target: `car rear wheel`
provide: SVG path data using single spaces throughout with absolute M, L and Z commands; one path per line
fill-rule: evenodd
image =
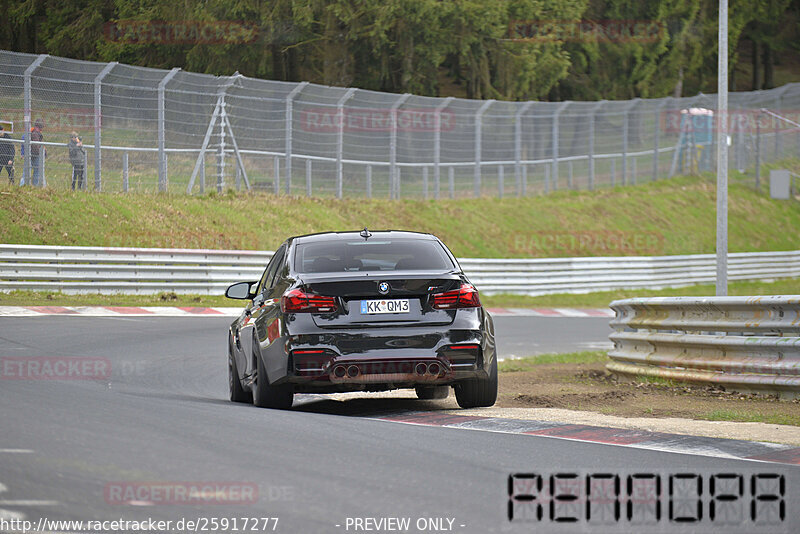
M 248 403 L 252 402 L 252 394 L 249 392 L 244 390 L 241 385 L 233 358 L 229 357 L 228 373 L 229 375 L 229 386 L 230 400 L 239 403 Z
M 477 378 L 462 381 L 455 386 L 455 394 L 458 405 L 462 408 L 487 407 L 494 405 L 496 401 L 498 388 L 498 380 L 497 361 L 495 356 L 489 368 L 488 378 Z
M 239 377 L 237 368 L 229 346 L 228 369 L 229 391 L 231 401 L 241 403 L 252 403 L 252 393 L 243 389 Z
M 256 355 L 257 365 L 257 372 L 252 386 L 253 396 L 253 402 L 256 406 L 264 408 L 283 409 L 287 409 L 292 406 L 293 398 L 293 389 L 292 384 L 285 384 L 277 386 L 270 386 L 268 380 L 266 370 L 262 358 Z
M 418 399 L 427 400 L 444 399 L 448 397 L 450 386 L 421 386 L 415 388 Z

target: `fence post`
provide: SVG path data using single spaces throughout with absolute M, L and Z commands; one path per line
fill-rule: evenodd
M 367 164 L 366 171 L 366 182 L 367 198 L 372 198 L 372 166 Z
M 454 180 L 454 167 L 450 166 L 448 169 L 448 175 L 449 193 L 449 197 L 454 200 L 454 193 L 455 189 Z
M 552 164 L 550 165 L 546 165 L 546 163 L 544 167 L 545 181 L 545 193 L 549 192 L 550 188 L 550 184 L 552 168 Z
M 406 92 L 396 100 L 391 107 L 390 112 L 391 123 L 390 132 L 390 181 L 390 199 L 395 199 L 399 198 L 399 170 L 397 166 L 397 111 L 411 95 Z
M 527 164 L 526 164 L 522 166 L 522 194 L 523 196 L 527 196 Z
M 343 194 L 343 140 L 345 119 L 343 110 L 345 102 L 352 97 L 356 90 L 355 88 L 349 88 L 337 103 L 337 115 L 338 125 L 337 148 L 336 155 L 337 161 L 336 184 L 336 198 L 341 199 Z
M 165 149 L 165 91 L 166 85 L 181 69 L 176 67 L 167 73 L 158 84 L 157 94 L 158 98 L 158 140 L 159 170 L 158 174 L 159 182 L 159 192 L 166 192 L 168 183 L 166 154 Z
M 285 109 L 285 173 L 286 177 L 285 186 L 285 191 L 288 196 L 290 192 L 292 174 L 292 160 L 293 114 L 293 99 L 307 86 L 309 82 L 302 82 L 295 86 L 286 98 Z
M 203 156 L 203 160 L 200 167 L 199 171 L 200 177 L 200 193 L 203 194 L 205 193 L 205 177 L 206 179 L 205 173 L 206 175 L 205 166 L 205 156 Z
M 522 115 L 532 106 L 534 102 L 527 102 L 521 106 L 515 115 L 515 176 L 517 191 L 517 196 L 521 196 L 524 194 L 522 165 L 521 161 L 522 157 Z
M 129 152 L 125 151 L 122 156 L 122 170 L 123 192 L 127 193 L 129 190 Z
M 83 157 L 83 176 L 81 181 L 80 188 L 84 190 L 88 190 L 88 155 L 84 150 Z
M 482 124 L 482 117 L 485 112 L 496 100 L 486 100 L 478 110 L 475 117 L 475 158 L 474 181 L 474 197 L 480 197 L 481 191 L 481 158 Z
M 279 174 L 280 170 L 280 160 L 276 155 L 273 159 L 273 165 L 274 187 L 274 193 L 277 197 L 280 191 L 280 178 Z
M 658 107 L 656 111 L 654 135 L 654 146 L 652 170 L 652 181 L 656 181 L 658 179 L 659 165 L 659 149 L 661 125 L 661 119 L 664 109 L 671 101 L 673 97 L 666 97 Z M 668 126 L 668 115 L 664 119 L 664 124 Z
M 24 130 L 23 134 L 25 138 L 24 147 L 25 153 L 23 167 L 23 176 L 20 185 L 27 184 L 32 184 L 31 151 L 31 139 L 30 141 L 32 104 L 31 99 L 31 80 L 32 74 L 35 70 L 48 56 L 47 54 L 41 54 L 24 70 Z M 40 147 L 40 159 L 41 157 L 41 145 Z
M 46 147 L 40 145 L 39 170 L 40 180 L 39 184 L 42 188 L 46 187 L 45 163 L 46 155 Z
M 441 113 L 454 99 L 454 97 L 447 97 L 435 108 L 434 115 L 435 120 L 434 143 L 434 196 L 438 201 L 440 192 L 440 169 L 441 147 Z
M 594 135 L 595 128 L 596 114 L 599 110 L 607 101 L 602 100 L 593 107 L 589 113 L 589 124 L 588 157 L 589 175 L 588 186 L 589 190 L 594 190 L 595 174 L 595 159 L 594 155 L 595 149 L 595 133 Z
M 639 103 L 640 99 L 636 98 L 625 106 L 623 113 L 623 137 L 622 160 L 622 184 L 627 186 L 628 179 L 627 164 L 629 144 L 629 127 L 630 111 Z
M 423 187 L 424 199 L 428 199 L 429 194 L 428 173 L 428 167 L 426 166 L 424 167 L 423 168 Z
M 502 199 L 504 194 L 504 169 L 502 164 L 498 166 L 498 197 Z
M 312 159 L 307 159 L 305 164 L 306 182 L 306 194 L 308 198 L 312 196 Z
M 552 155 L 552 179 L 554 186 L 554 190 L 558 190 L 558 176 L 559 138 L 559 117 L 561 113 L 570 103 L 570 101 L 560 102 L 555 111 L 552 120 L 552 139 L 551 143 Z M 549 178 L 546 182 L 546 192 L 550 192 L 550 181 Z
M 611 158 L 610 164 L 611 182 L 612 187 L 616 185 L 616 168 L 615 159 Z
M 779 121 L 772 118 L 775 125 L 774 132 L 775 137 L 774 148 L 775 160 L 779 159 L 782 155 L 782 147 L 780 127 Z M 787 86 L 780 89 L 778 89 L 775 102 L 775 113 L 782 116 L 782 109 L 781 100 L 783 95 L 791 86 Z
M 94 154 L 95 174 L 94 187 L 96 191 L 101 191 L 101 168 L 102 164 L 101 145 L 101 83 L 104 78 L 117 64 L 117 62 L 111 62 L 106 65 L 94 79 L 94 144 L 95 145 Z M 88 173 L 88 167 L 84 173 Z
M 573 161 L 569 159 L 568 164 L 568 187 L 571 191 L 573 188 Z
M 761 118 L 763 114 L 763 109 L 758 112 L 756 123 L 756 133 L 755 168 L 755 186 L 756 190 L 760 190 L 761 154 L 761 127 L 760 129 Z

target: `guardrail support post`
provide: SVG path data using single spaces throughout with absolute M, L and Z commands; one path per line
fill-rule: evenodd
M 372 198 L 372 166 L 367 164 L 366 171 L 366 190 L 367 198 Z
M 106 65 L 94 79 L 94 146 L 94 160 L 95 168 L 94 173 L 95 177 L 94 184 L 94 189 L 101 192 L 101 169 L 102 165 L 101 144 L 101 121 L 102 117 L 101 110 L 101 93 L 102 89 L 101 84 L 104 78 L 117 64 L 117 62 L 111 62 Z M 88 168 L 85 168 L 85 174 L 88 174 Z
M 426 166 L 427 167 L 423 167 L 423 193 L 424 199 L 428 199 L 429 194 L 428 173 L 428 167 Z
M 397 116 L 397 111 L 411 95 L 406 93 L 398 98 L 393 104 L 390 110 L 391 129 L 390 130 L 390 144 L 389 148 L 390 152 L 390 199 L 398 199 L 400 195 L 399 177 L 400 172 L 397 166 L 397 129 L 398 125 Z
M 165 89 L 167 84 L 181 69 L 176 67 L 166 74 L 159 83 L 157 91 L 158 99 L 158 141 L 159 169 L 158 175 L 159 181 L 159 192 L 166 192 L 168 187 L 167 164 L 165 146 Z
M 286 96 L 285 121 L 285 173 L 286 177 L 285 189 L 286 195 L 290 194 L 292 175 L 292 152 L 293 130 L 293 99 L 307 86 L 309 82 L 301 82 Z
M 33 73 L 49 55 L 43 54 L 37 57 L 24 71 L 24 96 L 24 130 L 23 134 L 25 138 L 24 147 L 25 152 L 23 166 L 23 176 L 19 183 L 21 185 L 28 184 L 32 184 L 31 143 L 30 135 L 31 129 L 32 97 L 32 87 L 31 78 Z M 42 154 L 40 145 L 40 159 Z
M 336 160 L 337 165 L 336 170 L 336 198 L 342 199 L 343 194 L 343 139 L 345 122 L 344 111 L 344 103 L 352 97 L 356 90 L 355 88 L 349 88 L 337 103 L 337 109 L 338 131 L 337 139 Z
M 487 100 L 478 110 L 475 117 L 475 158 L 474 181 L 474 197 L 477 198 L 481 196 L 481 177 L 482 125 L 482 117 L 485 112 L 496 100 Z

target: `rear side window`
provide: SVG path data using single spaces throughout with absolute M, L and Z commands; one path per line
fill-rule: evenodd
M 455 266 L 440 243 L 434 240 L 405 238 L 373 239 L 357 239 L 334 241 L 324 241 L 298 244 L 295 253 L 295 270 L 300 273 L 318 273 L 364 271 L 398 271 L 402 270 L 445 271 L 453 270 Z

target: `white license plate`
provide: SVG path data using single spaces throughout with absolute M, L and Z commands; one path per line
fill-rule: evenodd
M 361 301 L 361 314 L 375 314 L 398 313 L 409 313 L 409 299 L 392 299 L 390 300 L 365 300 Z

